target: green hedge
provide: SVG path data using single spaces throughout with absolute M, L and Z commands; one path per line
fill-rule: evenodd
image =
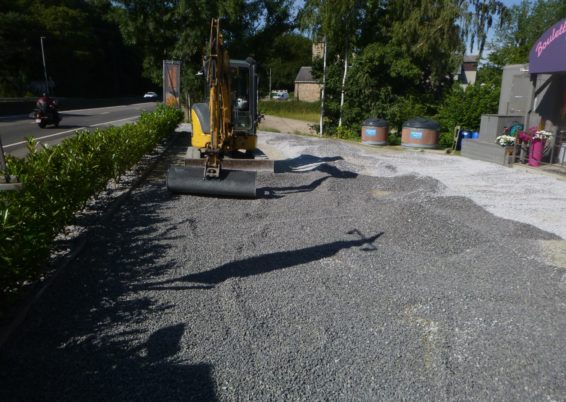
M 45 269 L 55 238 L 73 219 L 75 213 L 83 207 L 89 198 L 104 189 L 110 179 L 116 179 L 140 160 L 143 155 L 153 150 L 160 140 L 172 133 L 182 119 L 182 112 L 162 106 L 154 112 L 142 114 L 137 123 L 90 132 L 81 130 L 55 147 L 37 147 L 34 139 L 28 139 L 29 154 L 23 159 L 9 158 L 8 171 L 16 175 L 23 184 L 23 191 L 0 191 L 0 302 L 25 282 L 36 280 Z

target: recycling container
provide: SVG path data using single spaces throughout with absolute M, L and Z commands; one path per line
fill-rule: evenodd
M 375 118 L 367 118 L 362 124 L 362 130 L 361 134 L 362 138 L 362 143 L 370 145 L 387 145 L 388 128 L 388 124 L 386 120 Z
M 562 143 L 561 142 L 559 157 L 559 161 L 561 164 L 566 163 L 566 142 Z
M 460 130 L 458 135 L 456 147 L 456 150 L 461 150 L 461 146 L 463 138 L 464 139 L 473 139 L 473 132 L 468 130 Z
M 401 145 L 405 147 L 426 148 L 436 148 L 438 144 L 439 133 L 440 127 L 438 123 L 434 121 L 418 117 L 406 121 L 403 125 L 402 132 L 402 138 Z

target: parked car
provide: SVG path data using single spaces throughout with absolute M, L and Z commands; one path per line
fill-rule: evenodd
M 151 92 L 146 92 L 143 97 L 145 99 L 157 99 L 158 97 L 157 93 L 155 92 L 153 92 L 149 91 Z
M 277 100 L 287 100 L 289 99 L 289 95 L 287 91 L 285 90 L 278 90 L 272 92 L 272 99 Z

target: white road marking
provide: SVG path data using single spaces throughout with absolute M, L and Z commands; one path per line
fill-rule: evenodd
M 85 112 L 90 111 L 99 111 L 105 109 L 121 109 L 129 107 L 140 107 L 140 105 L 151 105 L 151 101 L 146 103 L 137 103 L 126 105 L 109 106 L 103 107 L 94 108 L 82 109 L 66 110 L 61 113 L 67 113 Z M 100 114 L 102 113 L 98 113 L 96 114 Z
M 100 123 L 88 126 L 85 126 L 61 132 L 40 137 L 36 137 L 36 140 L 43 140 L 54 137 L 64 134 L 94 127 L 116 123 L 129 120 L 136 119 L 139 117 L 137 116 L 130 117 L 106 122 Z M 4 148 L 14 147 L 26 144 L 26 141 L 22 141 L 20 142 L 4 145 Z

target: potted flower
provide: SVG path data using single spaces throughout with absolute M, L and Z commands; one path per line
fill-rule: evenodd
M 548 131 L 542 130 L 537 130 L 534 135 L 532 141 L 538 140 L 545 141 L 551 138 L 552 137 L 552 133 Z
M 520 132 L 519 136 L 520 140 L 529 144 L 529 151 L 528 164 L 535 167 L 539 166 L 543 156 L 544 147 L 546 141 L 552 137 L 552 133 L 548 131 L 542 130 L 538 130 L 537 127 L 531 127 L 525 132 Z
M 496 144 L 500 145 L 501 147 L 505 148 L 504 153 L 504 164 L 509 165 L 513 163 L 513 154 L 515 142 L 515 137 L 511 135 L 505 134 L 496 137 Z
M 507 147 L 512 146 L 515 144 L 515 138 L 516 137 L 504 134 L 497 137 L 496 138 L 496 143 L 501 146 L 503 147 Z

